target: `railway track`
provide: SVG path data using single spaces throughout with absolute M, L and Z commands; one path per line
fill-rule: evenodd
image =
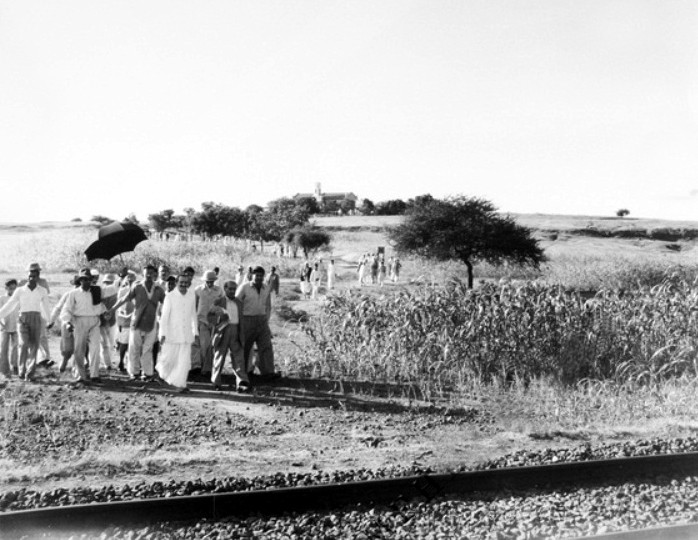
M 698 476 L 698 452 L 679 454 L 659 455 L 590 461 L 581 461 L 544 465 L 425 475 L 386 479 L 252 491 L 219 493 L 52 507 L 0 513 L 0 533 L 3 538 L 12 538 L 68 535 L 80 531 L 102 531 L 109 527 L 127 528 L 162 522 L 211 521 L 262 514 L 269 515 L 293 512 L 327 512 L 346 507 L 368 507 L 418 499 L 429 501 L 451 495 L 477 497 L 478 493 L 513 491 L 568 489 L 579 486 L 614 485 L 659 478 L 668 479 Z M 653 530 L 648 533 L 618 533 L 597 537 L 615 540 L 649 538 L 698 538 L 698 526 L 680 526 Z

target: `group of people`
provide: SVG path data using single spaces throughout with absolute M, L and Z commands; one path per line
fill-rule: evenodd
M 328 291 L 334 289 L 336 276 L 335 261 L 331 258 L 326 270 L 321 259 L 311 264 L 308 260 L 301 266 L 299 278 L 301 293 L 305 299 L 317 299 L 319 290 L 323 280 L 323 274 L 326 278 L 326 287 Z
M 370 284 L 378 284 L 381 288 L 388 277 L 395 284 L 399 279 L 400 272 L 402 265 L 398 257 L 390 257 L 386 264 L 384 253 L 364 253 L 360 258 L 357 265 L 358 285 L 361 286 L 365 284 L 370 280 Z
M 40 276 L 41 266 L 32 262 L 25 282 L 19 283 L 13 279 L 5 283 L 6 295 L 0 298 L 0 372 L 6 377 L 18 376 L 31 382 L 38 364 L 50 369 L 53 364 L 48 348 L 47 330 L 59 322 L 61 360 L 58 372 L 65 372 L 71 359 L 75 383 L 100 383 L 100 365 L 113 370 L 111 355 L 116 348 L 119 354 L 119 369 L 126 372 L 131 380 L 155 381 L 178 391 L 187 391 L 187 380 L 201 376 L 209 378 L 214 388 L 221 389 L 222 372 L 226 359 L 230 355 L 236 390 L 248 393 L 254 380 L 272 380 L 279 377 L 274 368 L 274 355 L 269 324 L 273 295 L 279 292 L 279 277 L 274 266 L 267 277 L 264 267 L 250 268 L 246 274 L 218 285 L 219 268 L 204 272 L 199 285 L 193 287 L 195 272 L 190 266 L 173 275 L 167 266 L 146 266 L 139 281 L 134 271 L 125 269 L 118 275 L 109 273 L 101 279 L 97 270 L 85 268 L 71 281 L 74 288 L 63 295 L 54 308 L 49 311 L 49 284 Z M 44 358 L 36 363 L 40 347 Z M 252 350 L 256 346 L 257 354 L 253 360 Z M 260 375 L 253 374 L 256 367 Z

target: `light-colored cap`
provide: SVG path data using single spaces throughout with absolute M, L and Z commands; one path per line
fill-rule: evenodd
M 116 281 L 117 280 L 117 276 L 115 274 L 111 273 L 107 274 L 106 274 L 103 279 L 103 282 L 108 283 L 106 282 L 112 283 Z
M 40 267 L 39 263 L 31 263 L 28 268 L 28 271 L 41 271 L 41 267 Z
M 218 277 L 215 271 L 211 270 L 205 272 L 203 277 L 202 280 L 205 281 L 215 281 L 219 278 Z

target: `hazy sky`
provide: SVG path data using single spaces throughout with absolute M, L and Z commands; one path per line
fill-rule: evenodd
M 430 193 L 434 195 L 465 194 L 488 198 L 506 212 L 611 215 L 624 206 L 635 216 L 698 220 L 698 3 L 693 0 L 378 0 L 40 1 L 0 0 L 0 221 L 64 220 L 101 214 L 120 219 L 133 212 L 140 218 L 169 207 L 178 212 L 210 200 L 240 207 L 312 190 L 317 181 L 325 191 L 352 191 L 375 202 Z

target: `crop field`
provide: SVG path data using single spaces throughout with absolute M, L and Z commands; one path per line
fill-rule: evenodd
M 233 275 L 238 264 L 278 267 L 283 281 L 271 320 L 277 367 L 287 376 L 283 385 L 258 389 L 249 397 L 211 391 L 210 384 L 192 384 L 192 397 L 178 398 L 128 384 L 114 374 L 105 387 L 70 391 L 63 378 L 46 373 L 37 386 L 1 382 L 0 484 L 62 486 L 79 484 L 87 478 L 92 483 L 223 475 L 233 469 L 242 474 L 276 471 L 329 469 L 413 463 L 435 466 L 478 459 L 499 452 L 564 444 L 572 440 L 621 440 L 658 435 L 687 436 L 698 431 L 692 412 L 698 407 L 698 255 L 697 224 L 557 216 L 517 216 L 540 241 L 549 259 L 537 269 L 476 264 L 474 290 L 464 288 L 465 268 L 458 263 L 436 263 L 405 257 L 400 282 L 358 286 L 355 263 L 362 254 L 384 246 L 387 258 L 394 255 L 385 232 L 399 217 L 316 218 L 333 235 L 330 250 L 315 255 L 325 261 L 334 257 L 338 272 L 336 291 L 322 290 L 319 300 L 302 299 L 297 278 L 302 259 L 278 258 L 267 244 L 261 252 L 242 241 L 211 242 L 145 241 L 133 252 L 96 266 L 103 272 L 164 262 L 175 268 L 192 265 L 199 273 L 218 265 L 223 280 Z M 0 225 L 0 279 L 23 278 L 28 262 L 39 262 L 51 287 L 52 305 L 68 287 L 70 276 L 85 263 L 81 252 L 97 237 L 94 224 L 52 223 L 25 225 Z M 641 232 L 632 237 L 618 232 L 631 226 Z M 58 359 L 58 338 L 51 337 L 52 354 Z M 176 433 L 194 433 L 192 442 Z M 30 450 L 35 446 L 43 449 L 39 457 Z M 85 425 L 90 431 L 76 436 Z

